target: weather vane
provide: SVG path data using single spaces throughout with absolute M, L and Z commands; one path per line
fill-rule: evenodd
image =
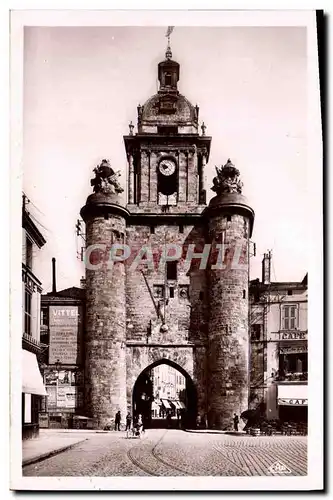
M 168 40 L 168 44 L 166 54 L 167 59 L 171 59 L 172 55 L 170 45 L 170 36 L 172 33 L 174 29 L 174 26 L 169 26 L 168 28 L 165 36 L 166 36 Z
M 166 37 L 168 38 L 168 45 L 170 45 L 170 36 L 172 33 L 174 29 L 174 26 L 169 26 L 166 33 Z

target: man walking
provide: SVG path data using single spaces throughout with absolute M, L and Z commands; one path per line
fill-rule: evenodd
M 126 429 L 125 429 L 126 431 L 131 429 L 131 415 L 129 411 L 126 417 Z
M 122 412 L 118 411 L 115 416 L 115 432 L 116 430 L 120 431 L 121 414 L 121 413 Z
M 237 433 L 238 431 L 239 418 L 238 416 L 235 412 L 234 415 L 233 419 L 234 425 L 234 429 Z

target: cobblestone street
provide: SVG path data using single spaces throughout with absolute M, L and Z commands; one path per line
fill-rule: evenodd
M 214 476 L 303 475 L 307 475 L 307 436 L 291 436 L 255 437 L 240 435 L 186 432 L 178 430 L 149 429 L 141 439 L 127 439 L 124 432 L 104 434 L 81 434 L 88 439 L 66 451 L 38 463 L 23 468 L 23 476 L 98 476 L 102 477 L 113 476 Z M 269 469 L 277 462 L 281 463 L 283 471 L 277 467 L 273 470 Z

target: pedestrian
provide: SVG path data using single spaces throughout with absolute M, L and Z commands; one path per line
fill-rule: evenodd
M 180 411 L 181 410 L 177 409 L 177 425 L 179 429 L 180 426 Z
M 121 413 L 122 412 L 118 411 L 115 416 L 115 430 L 121 431 L 120 430 L 121 414 Z
M 129 411 L 126 417 L 126 429 L 125 429 L 126 431 L 131 429 L 131 424 L 132 420 L 130 412 Z
M 238 431 L 239 418 L 238 416 L 235 412 L 234 415 L 233 419 L 234 425 L 234 429 L 237 433 Z

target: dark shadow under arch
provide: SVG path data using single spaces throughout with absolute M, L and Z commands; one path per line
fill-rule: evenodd
M 144 424 L 146 428 L 157 426 L 153 419 L 151 417 L 151 405 L 154 397 L 153 394 L 153 385 L 151 375 L 153 368 L 165 364 L 170 366 L 180 373 L 185 377 L 186 384 L 185 395 L 185 408 L 182 413 L 182 417 L 180 421 L 176 421 L 172 423 L 172 427 L 195 428 L 196 424 L 197 410 L 197 391 L 191 376 L 178 364 L 166 358 L 163 358 L 147 366 L 139 375 L 134 384 L 132 394 L 132 413 L 134 419 L 140 412 L 144 417 Z M 167 427 L 167 420 L 159 422 L 158 427 Z

